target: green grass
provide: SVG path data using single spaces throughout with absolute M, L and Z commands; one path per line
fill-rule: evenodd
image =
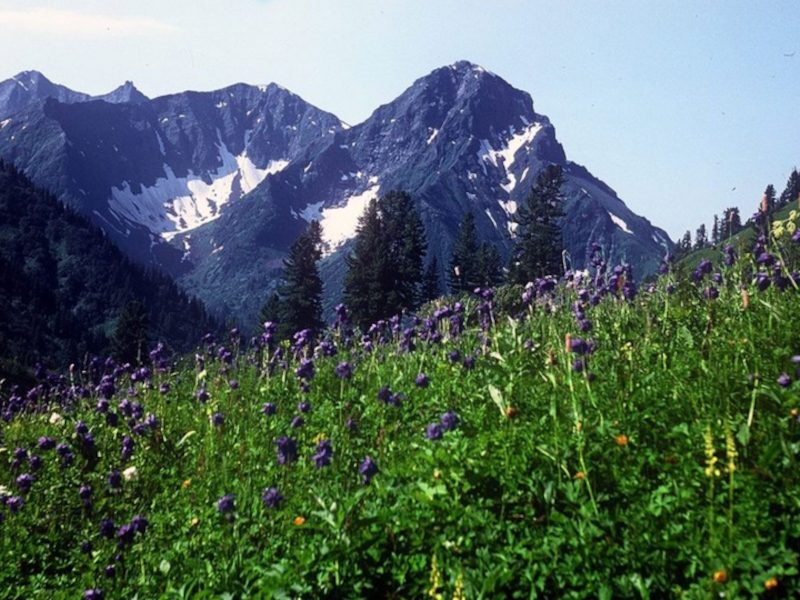
M 80 598 L 87 589 L 102 588 L 106 598 L 706 598 L 794 597 L 800 587 L 800 468 L 800 387 L 791 358 L 800 353 L 800 295 L 794 288 L 757 290 L 745 273 L 754 263 L 746 257 L 722 274 L 718 299 L 708 300 L 701 285 L 667 275 L 630 302 L 608 295 L 597 305 L 583 304 L 593 330 L 580 334 L 571 310 L 578 291 L 563 286 L 513 319 L 498 312 L 485 335 L 472 316 L 480 300 L 469 301 L 466 331 L 451 340 L 446 319 L 440 321 L 441 344 L 417 338 L 414 352 L 402 351 L 399 332 L 369 353 L 334 336 L 338 355 L 314 358 L 315 374 L 307 392 L 295 376 L 296 360 L 269 369 L 265 355 L 240 352 L 233 343 L 231 364 L 207 358 L 203 370 L 188 361 L 136 384 L 121 376 L 110 404 L 113 413 L 124 396 L 143 405 L 143 416 L 154 414 L 160 425 L 141 436 L 132 433 L 124 417 L 113 427 L 95 408 L 98 395 L 88 373 L 74 372 L 70 382 L 91 392 L 65 410 L 56 391 L 39 402 L 51 406 L 37 414 L 20 414 L 0 427 L 0 484 L 26 501 L 18 512 L 0 506 L 0 588 L 8 598 Z M 149 526 L 122 549 L 100 535 L 99 522 L 110 517 L 117 528 L 144 514 Z M 21 493 L 14 480 L 29 467 L 11 465 L 18 446 L 44 459 L 29 493 Z M 597 347 L 583 372 L 572 369 L 576 355 L 566 348 L 566 337 L 592 339 Z M 36 448 L 41 435 L 69 445 L 76 456 L 71 467 L 63 467 L 56 451 Z M 297 438 L 298 462 L 279 465 L 275 442 L 283 434 Z M 438 440 L 427 439 L 426 429 L 452 409 L 461 423 Z M 97 442 L 98 457 L 81 453 L 76 423 L 84 421 Z M 317 469 L 312 458 L 322 437 L 334 448 L 331 464 Z M 138 474 L 116 491 L 109 489 L 108 474 L 134 466 Z M 397 407 L 377 400 L 382 385 L 405 395 Z M 380 470 L 365 486 L 358 468 L 369 455 Z M 272 486 L 285 498 L 278 508 L 266 508 L 260 496 Z M 235 512 L 221 515 L 216 502 L 226 494 L 235 494 Z M 132 459 L 121 462 L 122 438 L 128 434 L 136 441 Z M 353 378 L 341 381 L 334 373 L 340 360 L 354 364 Z M 289 425 L 304 400 L 312 405 L 299 429 Z M 78 497 L 81 484 L 93 487 L 91 509 Z M 431 383 L 417 388 L 415 378 L 424 371 Z M 210 417 L 223 412 L 225 424 L 215 428 Z M 274 403 L 277 414 L 264 416 L 262 404 Z M 778 384 L 782 372 L 792 376 L 789 388 Z M 210 397 L 204 405 L 195 395 L 203 387 Z M 52 411 L 64 416 L 62 424 L 51 424 Z M 475 357 L 474 369 L 462 365 L 466 356 Z M 92 542 L 92 553 L 80 552 L 85 541 Z M 744 308 L 741 286 L 748 291 L 748 307 Z M 115 578 L 103 574 L 114 563 Z

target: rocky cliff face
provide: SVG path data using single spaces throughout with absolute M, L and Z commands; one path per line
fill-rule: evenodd
M 394 188 L 409 191 L 415 199 L 427 229 L 429 249 L 445 267 L 459 222 L 467 210 L 474 213 L 480 238 L 509 250 L 514 233 L 513 215 L 544 165 L 561 164 L 565 175 L 564 239 L 573 268 L 583 268 L 591 242 L 601 243 L 612 261 L 630 261 L 639 277 L 653 271 L 671 242 L 665 233 L 629 210 L 615 192 L 583 167 L 569 161 L 548 118 L 536 112 L 531 97 L 477 65 L 461 61 L 419 79 L 393 102 L 380 107 L 364 122 L 352 128 L 276 85 L 257 87 L 240 84 L 209 93 L 189 92 L 148 100 L 122 88 L 116 98 L 130 97 L 117 103 L 52 98 L 34 100 L 0 124 L 0 153 L 97 223 L 135 260 L 159 264 L 216 311 L 250 321 L 280 274 L 281 261 L 290 244 L 312 219 L 320 219 L 327 248 L 323 269 L 329 299 L 338 297 L 344 272 L 342 257 L 355 233 L 358 217 L 369 200 Z

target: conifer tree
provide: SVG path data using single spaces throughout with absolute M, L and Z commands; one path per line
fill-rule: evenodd
M 132 300 L 125 305 L 119 315 L 116 327 L 112 336 L 110 350 L 113 357 L 121 364 L 128 363 L 135 365 L 139 365 L 143 358 L 146 358 L 149 322 L 149 315 L 145 307 L 138 300 Z
M 281 305 L 279 324 L 288 335 L 304 329 L 310 329 L 318 333 L 324 326 L 322 319 L 322 301 L 323 283 L 320 277 L 317 264 L 321 257 L 322 234 L 321 225 L 315 220 L 309 224 L 307 229 L 290 247 L 288 256 L 284 260 L 283 282 L 279 289 Z
M 721 231 L 720 222 L 718 217 L 719 216 L 715 214 L 713 218 L 712 233 L 712 244 L 714 245 L 718 244 L 723 237 L 723 233 Z
M 707 243 L 707 239 L 706 228 L 705 224 L 701 224 L 696 231 L 694 249 L 697 250 L 706 247 Z
M 769 212 L 772 212 L 776 207 L 776 191 L 773 185 L 769 184 L 765 189 L 764 196 Z
M 741 217 L 738 207 L 730 207 L 725 209 L 724 214 L 724 225 L 725 237 L 729 237 L 740 232 L 742 228 Z
M 779 206 L 782 207 L 794 202 L 800 202 L 800 174 L 796 168 L 790 173 L 786 186 L 779 199 Z
M 359 219 L 352 253 L 346 258 L 347 270 L 344 288 L 344 301 L 351 312 L 353 321 L 363 329 L 379 319 L 386 318 L 416 308 L 422 300 L 423 261 L 427 247 L 424 226 L 411 198 L 407 193 L 394 191 L 386 194 L 377 201 L 371 201 Z
M 457 295 L 467 292 L 471 292 L 478 284 L 478 279 L 475 272 L 475 260 L 478 249 L 477 233 L 474 214 L 469 210 L 463 217 L 458 230 L 457 236 L 452 249 L 449 263 L 448 284 L 451 294 Z
M 549 275 L 559 275 L 562 271 L 561 255 L 563 248 L 560 219 L 564 214 L 562 206 L 563 198 L 560 190 L 564 181 L 561 167 L 557 165 L 549 165 L 538 174 L 535 184 L 515 215 L 515 219 L 519 226 L 515 245 L 510 256 L 508 280 L 512 283 L 524 284 L 537 278 Z
M 427 265 L 423 278 L 422 291 L 423 301 L 428 302 L 436 299 L 441 296 L 441 287 L 438 261 L 437 257 L 433 254 Z
M 475 276 L 478 286 L 483 287 L 494 287 L 502 282 L 502 262 L 500 254 L 496 246 L 487 242 L 482 242 L 479 248 L 475 260 Z

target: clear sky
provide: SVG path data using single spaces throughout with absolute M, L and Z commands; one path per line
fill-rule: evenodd
M 0 0 L 0 81 L 24 70 L 39 70 L 56 83 L 90 94 L 106 93 L 128 79 L 150 97 L 187 90 L 213 90 L 238 82 L 257 84 L 276 82 L 353 125 L 364 120 L 377 107 L 392 100 L 414 81 L 436 68 L 464 59 L 480 64 L 533 96 L 535 110 L 551 118 L 569 159 L 581 163 L 616 190 L 628 206 L 677 238 L 731 206 L 739 206 L 744 218 L 755 211 L 766 184 L 773 183 L 780 194 L 791 171 L 800 161 L 800 3 L 795 0 L 603 0 L 135 0 Z

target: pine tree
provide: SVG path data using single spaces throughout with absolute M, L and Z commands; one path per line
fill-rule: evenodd
M 696 250 L 701 249 L 706 247 L 707 243 L 707 239 L 706 228 L 705 224 L 701 224 L 696 231 L 694 249 Z
M 742 227 L 741 218 L 739 210 L 737 207 L 730 207 L 725 209 L 724 214 L 724 225 L 725 237 L 729 237 L 735 235 L 741 231 Z
M 441 296 L 441 287 L 438 260 L 434 254 L 428 263 L 423 278 L 422 291 L 423 301 L 428 302 L 436 299 Z
M 523 284 L 548 275 L 559 275 L 562 271 L 562 257 L 563 245 L 560 220 L 564 214 L 562 206 L 563 198 L 560 190 L 564 181 L 561 166 L 551 165 L 540 171 L 532 189 L 515 215 L 515 219 L 518 224 L 516 243 L 512 251 L 509 263 L 509 282 Z
M 311 221 L 308 228 L 290 247 L 288 255 L 284 260 L 283 282 L 279 289 L 281 303 L 280 324 L 289 335 L 304 329 L 310 329 L 318 333 L 324 326 L 322 319 L 322 301 L 323 283 L 319 274 L 317 263 L 321 257 L 321 227 L 318 221 Z
M 720 222 L 718 217 L 719 216 L 715 214 L 713 218 L 712 233 L 712 244 L 715 245 L 719 243 L 723 236 L 720 230 Z
M 681 250 L 683 255 L 687 254 L 691 251 L 692 247 L 692 241 L 691 234 L 688 229 L 683 236 L 680 245 Z
M 796 168 L 791 172 L 784 190 L 781 194 L 779 201 L 779 206 L 782 207 L 794 202 L 800 203 L 800 174 Z
M 422 302 L 423 262 L 427 246 L 424 226 L 411 198 L 407 193 L 394 191 L 386 194 L 377 201 L 371 201 L 359 219 L 352 253 L 346 258 L 347 270 L 344 288 L 344 301 L 351 312 L 353 321 L 364 329 L 377 320 L 399 314 L 404 310 L 416 308 Z
M 768 211 L 771 212 L 776 208 L 776 191 L 773 185 L 771 183 L 766 187 L 763 195 L 768 208 Z
M 389 295 L 388 302 L 390 309 L 395 315 L 405 309 L 414 310 L 422 303 L 422 284 L 424 272 L 424 260 L 427 249 L 427 243 L 424 225 L 412 199 L 408 193 L 399 191 L 390 191 L 379 199 L 378 204 L 388 244 L 388 256 L 389 268 L 386 273 L 386 282 L 384 289 Z
M 449 263 L 448 284 L 451 294 L 457 295 L 467 292 L 471 292 L 478 284 L 478 279 L 475 275 L 475 266 L 474 262 L 478 249 L 477 233 L 474 214 L 468 211 L 463 217 L 458 230 L 457 236 L 452 249 Z
M 121 364 L 129 363 L 136 366 L 146 357 L 149 322 L 149 315 L 145 307 L 138 300 L 132 300 L 125 305 L 120 313 L 111 341 L 110 354 Z
M 279 295 L 277 292 L 273 292 L 268 298 L 267 300 L 260 310 L 256 330 L 259 334 L 263 332 L 263 324 L 266 322 L 271 322 L 279 324 L 282 317 L 283 308 L 283 304 Z
M 502 282 L 502 260 L 499 252 L 496 246 L 487 242 L 483 242 L 480 246 L 475 259 L 475 277 L 478 285 L 482 287 L 494 287 Z

